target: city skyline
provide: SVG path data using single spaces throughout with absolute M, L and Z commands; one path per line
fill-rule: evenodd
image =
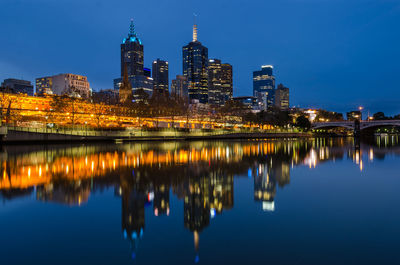
M 154 3 L 148 4 L 136 3 L 135 11 L 113 6 L 117 17 L 111 23 L 104 17 L 110 5 L 103 1 L 87 2 L 80 6 L 78 13 L 93 10 L 93 14 L 73 19 L 67 11 L 78 6 L 78 1 L 70 1 L 70 6 L 56 18 L 52 13 L 48 18 L 40 15 L 58 5 L 45 0 L 36 5 L 30 1 L 20 1 L 19 5 L 7 0 L 0 5 L 6 11 L 3 17 L 5 25 L 0 31 L 3 36 L 8 36 L 0 45 L 0 79 L 23 77 L 33 82 L 36 77 L 70 72 L 87 76 L 94 90 L 112 88 L 112 79 L 119 75 L 119 43 L 126 34 L 127 23 L 132 16 L 138 32 L 145 45 L 145 67 L 151 67 L 151 61 L 161 57 L 170 63 L 170 81 L 176 74 L 182 74 L 181 63 L 181 47 L 191 40 L 193 11 L 198 12 L 199 38 L 210 50 L 209 58 L 219 58 L 232 64 L 235 69 L 234 80 L 234 96 L 251 95 L 252 87 L 251 73 L 265 63 L 274 65 L 277 82 L 291 88 L 291 105 L 326 109 L 344 112 L 361 105 L 370 112 L 383 111 L 389 115 L 398 114 L 399 81 L 396 76 L 399 38 L 391 32 L 389 27 L 398 24 L 399 5 L 392 1 L 381 3 L 371 1 L 364 5 L 356 0 L 337 3 L 316 3 L 312 1 L 285 1 L 291 5 L 254 1 L 261 11 L 251 9 L 249 5 L 241 5 L 239 1 L 235 1 L 225 10 L 224 1 L 211 10 L 201 7 L 194 8 L 193 2 L 183 6 L 180 0 L 168 4 L 162 3 L 159 9 L 149 9 Z M 261 12 L 266 6 L 276 11 L 272 18 L 264 21 Z M 172 9 L 178 6 L 182 9 L 181 15 L 167 14 L 162 7 Z M 164 23 L 147 23 L 157 15 Z M 22 49 L 21 40 L 31 40 L 31 45 Z M 10 15 L 17 10 L 25 16 L 16 18 Z M 268 26 L 270 20 L 272 24 L 265 33 L 256 29 Z M 58 44 L 50 47 L 48 41 L 51 37 Z M 130 2 L 120 1 L 121 6 L 133 6 Z M 358 10 L 357 21 L 350 16 Z M 212 17 L 216 12 L 220 12 L 220 18 Z M 242 49 L 246 42 L 251 49 Z M 311 12 L 315 17 L 304 17 Z M 282 20 L 274 21 L 278 16 L 282 16 Z M 294 17 L 285 20 L 285 15 Z M 94 49 L 88 54 L 89 46 Z M 300 14 L 294 14 L 296 7 Z M 375 74 L 370 76 L 371 68 Z M 51 18 L 52 24 L 46 23 Z M 65 39 L 65 34 L 72 36 Z M 252 17 L 250 10 L 256 14 Z M 318 18 L 321 23 L 316 25 Z

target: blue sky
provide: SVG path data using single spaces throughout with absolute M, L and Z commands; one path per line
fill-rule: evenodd
M 291 105 L 299 105 L 303 107 L 318 107 L 344 112 L 362 105 L 368 111 L 373 112 L 381 110 L 390 115 L 400 113 L 400 0 L 197 0 L 113 0 L 0 0 L 0 79 L 11 77 L 27 79 L 33 81 L 36 77 L 68 72 L 87 75 L 94 90 L 112 87 L 112 79 L 119 76 L 120 43 L 127 34 L 131 17 L 135 20 L 136 29 L 144 45 L 145 55 L 145 66 L 151 67 L 151 62 L 157 58 L 168 60 L 170 64 L 170 80 L 182 71 L 182 47 L 191 41 L 193 13 L 198 14 L 199 39 L 209 50 L 209 56 L 232 64 L 234 68 L 234 96 L 252 95 L 252 72 L 264 64 L 274 64 L 277 83 L 283 83 L 291 89 Z

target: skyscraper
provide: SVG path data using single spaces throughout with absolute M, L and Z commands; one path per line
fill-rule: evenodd
M 201 103 L 208 103 L 208 49 L 200 43 L 197 39 L 197 26 L 196 23 L 193 27 L 193 41 L 187 45 L 183 47 L 183 75 L 188 78 L 189 86 L 189 100 L 197 100 Z
M 231 100 L 233 97 L 233 66 L 227 63 L 223 63 L 221 66 L 221 77 L 222 99 L 223 103 L 221 104 L 225 104 L 225 102 Z
M 275 81 L 275 77 L 273 75 L 273 65 L 264 65 L 260 71 L 253 71 L 253 96 L 257 98 L 258 105 L 258 109 L 263 110 L 268 110 L 266 109 L 274 104 Z
M 221 81 L 222 73 L 221 64 L 221 60 L 217 59 L 210 59 L 208 63 L 208 103 L 214 105 L 222 105 L 222 90 Z
M 275 92 L 275 106 L 281 109 L 289 109 L 289 88 L 286 87 L 281 84 L 279 84 Z
M 186 100 L 188 100 L 188 84 L 187 77 L 181 75 L 177 75 L 176 78 L 177 79 L 172 80 L 171 85 L 171 95 L 174 97 L 180 98 Z
M 152 67 L 152 74 L 154 85 L 154 91 L 157 91 L 158 93 L 167 94 L 169 93 L 169 76 L 168 78 L 169 70 L 168 63 L 169 62 L 158 59 L 153 62 Z
M 136 34 L 134 24 L 132 18 L 130 25 L 130 29 L 127 38 L 124 38 L 121 47 L 121 78 L 124 74 L 125 63 L 127 67 L 127 72 L 128 76 L 137 75 L 143 75 L 144 55 L 142 42 L 141 41 Z
M 232 99 L 233 90 L 232 73 L 232 66 L 229 64 L 222 64 L 220 59 L 210 59 L 208 65 L 209 80 L 208 89 L 208 103 L 215 105 L 224 105 L 226 101 Z
M 120 102 L 125 103 L 129 100 L 137 100 L 137 97 L 135 95 L 137 91 L 142 90 L 150 96 L 153 91 L 153 80 L 150 76 L 150 69 L 145 68 L 143 67 L 144 57 L 143 46 L 141 41 L 135 32 L 135 28 L 132 19 L 129 32 L 128 37 L 123 39 L 121 46 L 121 78 L 114 79 L 114 89 L 119 91 L 120 97 Z M 123 79 L 125 71 L 131 85 L 131 91 L 126 90 L 127 86 L 125 85 L 121 90 L 121 86 L 123 83 Z

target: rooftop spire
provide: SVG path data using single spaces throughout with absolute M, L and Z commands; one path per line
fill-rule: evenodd
M 193 42 L 197 42 L 197 35 L 198 37 L 197 28 L 196 19 L 197 15 L 195 14 L 193 14 L 194 16 L 193 32 Z
M 134 22 L 133 24 L 133 19 L 131 19 L 130 26 L 129 36 L 132 37 L 132 36 L 136 36 Z

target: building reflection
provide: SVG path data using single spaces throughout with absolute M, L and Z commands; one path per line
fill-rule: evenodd
M 195 261 L 199 261 L 200 239 L 202 232 L 211 225 L 213 219 L 234 207 L 234 181 L 238 178 L 252 178 L 254 185 L 253 201 L 264 211 L 274 211 L 279 197 L 280 189 L 290 184 L 292 167 L 307 167 L 312 169 L 325 162 L 348 158 L 364 171 L 364 164 L 380 158 L 386 154 L 389 146 L 392 153 L 400 155 L 399 140 L 379 138 L 372 142 L 362 143 L 358 146 L 349 139 L 337 139 L 324 139 L 268 141 L 167 143 L 154 143 L 99 146 L 72 146 L 20 151 L 17 147 L 6 147 L 0 157 L 0 196 L 4 202 L 31 196 L 40 202 L 59 203 L 71 206 L 79 206 L 88 202 L 92 193 L 111 187 L 121 201 L 121 226 L 122 236 L 131 244 L 132 258 L 136 258 L 140 242 L 145 233 L 146 214 L 151 214 L 160 218 L 167 218 L 177 209 L 171 209 L 171 195 L 183 201 L 183 211 L 184 225 L 193 235 L 195 254 Z

